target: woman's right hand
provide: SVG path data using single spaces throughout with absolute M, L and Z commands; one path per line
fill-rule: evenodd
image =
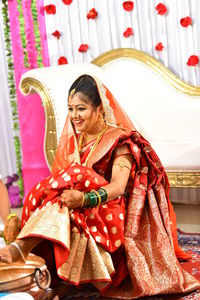
M 73 209 L 82 207 L 82 203 L 83 193 L 79 191 L 74 189 L 70 190 L 66 189 L 62 191 L 61 198 L 61 202 L 65 203 L 69 209 Z

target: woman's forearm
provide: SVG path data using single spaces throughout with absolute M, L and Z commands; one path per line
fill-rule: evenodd
M 106 202 L 110 201 L 117 198 L 118 197 L 122 195 L 123 195 L 123 194 L 125 190 L 126 186 L 124 187 L 125 186 L 118 184 L 120 183 L 116 184 L 115 182 L 112 182 L 107 185 L 103 187 L 106 191 L 107 193 L 107 200 Z

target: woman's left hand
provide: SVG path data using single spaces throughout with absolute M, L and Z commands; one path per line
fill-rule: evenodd
M 81 192 L 77 190 L 70 190 L 64 189 L 61 195 L 61 201 L 66 204 L 69 209 L 73 209 L 78 208 L 82 206 L 82 192 Z

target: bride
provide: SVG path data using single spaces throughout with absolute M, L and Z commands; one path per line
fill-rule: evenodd
M 16 241 L 0 251 L 0 260 L 2 264 L 25 260 L 30 251 L 35 251 L 44 258 L 52 274 L 76 286 L 85 283 L 91 283 L 103 294 L 110 297 L 122 299 L 137 298 L 157 294 L 185 293 L 199 288 L 200 284 L 197 280 L 182 269 L 178 259 L 187 259 L 188 257 L 179 247 L 177 241 L 175 215 L 169 199 L 169 183 L 163 167 L 158 157 L 150 145 L 135 129 L 128 117 L 118 104 L 108 89 L 95 78 L 88 75 L 82 75 L 71 86 L 68 97 L 68 114 L 59 144 L 51 175 L 34 186 L 25 200 L 22 217 L 22 229 Z

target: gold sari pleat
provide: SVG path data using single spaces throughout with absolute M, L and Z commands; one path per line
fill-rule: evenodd
M 75 226 L 72 231 L 71 238 L 71 246 L 69 256 L 67 260 L 58 270 L 58 274 L 62 277 L 67 279 L 77 284 L 78 284 L 80 277 L 80 272 L 83 262 L 84 255 L 87 243 L 87 241 L 86 237 L 80 234 L 76 228 Z
M 74 249 L 70 249 L 70 254 L 71 252 L 73 257 L 74 255 L 74 258 L 72 262 L 72 265 L 69 276 L 69 281 L 73 283 L 78 284 L 80 283 L 80 279 L 82 268 L 84 262 L 88 239 L 86 237 L 84 233 L 78 233 L 78 237 L 79 243 L 78 241 L 78 246 L 76 249 L 75 255 L 72 253 Z M 75 233 L 71 238 L 76 240 L 77 233 Z M 80 239 L 79 237 L 80 235 Z
M 70 249 L 70 222 L 69 211 L 67 207 L 60 207 L 58 203 L 53 203 L 49 202 L 40 209 L 36 209 L 26 223 L 26 226 L 23 227 L 18 237 L 19 239 L 24 238 L 30 236 L 35 236 L 44 237 L 47 239 L 54 241 L 59 241 L 59 243 L 63 245 L 68 249 Z
M 59 268 L 58 272 L 61 277 L 66 279 L 78 285 L 79 283 L 92 282 L 100 289 L 101 289 L 109 282 L 111 281 L 111 276 L 114 272 L 114 268 L 110 254 L 97 244 L 92 237 L 86 238 L 85 233 L 73 232 L 71 238 L 71 245 L 70 254 L 68 260 Z M 98 281 L 102 281 L 107 283 L 103 283 L 98 284 Z
M 88 240 L 87 250 L 86 250 L 83 268 L 82 269 L 81 277 L 81 281 L 85 280 L 88 281 L 93 280 L 94 282 L 97 281 L 111 281 L 111 277 L 110 276 L 114 270 L 113 264 L 109 253 L 104 250 L 101 246 L 97 245 L 93 238 L 93 237 L 90 236 Z

